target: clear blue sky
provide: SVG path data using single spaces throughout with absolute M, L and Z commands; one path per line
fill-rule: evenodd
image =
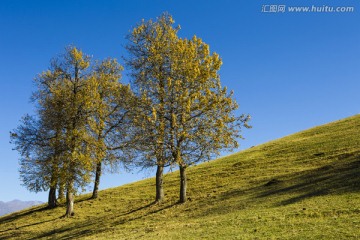
M 177 1 L 173 0 L 95 1 L 44 1 L 34 0 L 30 1 L 2 0 L 0 4 L 0 144 L 0 201 L 8 201 L 14 199 L 47 201 L 47 193 L 31 194 L 25 188 L 20 186 L 18 171 L 18 156 L 9 143 L 9 131 L 15 128 L 24 114 L 32 112 L 33 108 L 28 99 L 34 89 L 32 80 L 37 74 L 48 68 L 50 59 L 63 51 L 65 46 L 74 44 L 96 59 L 115 57 L 119 59 L 124 53 L 125 37 L 130 29 L 142 19 L 155 18 L 165 11 L 170 12 L 181 27 L 180 36 L 189 37 L 195 34 L 209 44 L 212 51 L 219 53 L 223 60 L 223 66 L 220 73 L 223 84 L 234 90 L 236 98 L 240 105 L 240 112 L 251 113 L 253 129 L 244 131 L 245 140 L 240 142 L 242 149 L 293 133 L 304 129 L 360 113 L 360 2 L 348 0 L 281 0 L 231 0 Z M 263 5 L 279 5 L 291 6 L 352 6 L 356 10 L 351 13 L 268 13 L 261 12 Z M 136 172 L 132 174 L 104 175 L 100 188 L 107 188 L 153 175 Z M 129 78 L 124 76 L 125 82 Z

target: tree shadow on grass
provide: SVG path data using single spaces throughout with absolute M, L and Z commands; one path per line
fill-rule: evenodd
M 251 188 L 239 188 L 230 190 L 219 195 L 216 199 L 211 201 L 224 202 L 224 205 L 216 203 L 205 212 L 200 215 L 213 215 L 224 214 L 230 211 L 247 209 L 254 204 L 262 204 L 268 202 L 277 206 L 284 206 L 302 201 L 313 197 L 331 195 L 337 195 L 354 192 L 360 192 L 360 152 L 341 154 L 335 156 L 331 164 L 311 170 L 298 172 L 284 175 L 279 175 L 262 182 Z M 197 204 L 205 205 L 211 200 L 203 199 Z
M 49 220 L 41 221 L 29 224 L 25 224 L 20 226 L 17 226 L 9 227 L 3 230 L 0 230 L 0 239 L 8 239 L 21 238 L 23 230 L 23 228 L 39 225 L 43 224 L 44 223 L 51 222 L 59 218 L 57 218 Z M 14 213 L 1 218 L 0 219 L 0 224 L 8 224 L 21 218 L 32 214 L 44 212 L 53 210 L 46 206 L 40 205 L 40 206 L 32 208 L 31 209 L 22 211 L 18 213 Z
M 127 215 L 143 210 L 152 206 L 156 204 L 157 203 L 154 202 L 150 203 L 144 206 L 131 210 L 130 211 L 125 213 L 119 216 L 123 216 Z
M 23 225 L 14 227 L 15 228 L 10 228 L 3 230 L 0 231 L 0 235 L 1 233 L 0 239 L 12 239 L 16 237 L 21 237 L 22 233 L 22 229 L 28 227 L 39 225 L 44 223 L 51 222 L 57 219 L 59 218 L 57 218 L 49 220 L 43 221 L 42 221 L 34 223 L 28 224 Z M 15 234 L 14 232 L 15 229 Z
M 295 203 L 308 198 L 333 194 L 340 194 L 352 192 L 360 192 L 360 155 L 349 155 L 341 161 L 337 161 L 333 164 L 325 166 L 312 170 L 302 172 L 292 176 L 283 176 L 279 184 L 274 184 L 270 186 L 260 186 L 257 190 L 259 191 L 258 198 L 263 198 L 281 195 L 290 194 L 292 197 L 277 203 L 278 206 L 286 205 Z
M 65 226 L 57 229 L 54 229 L 38 235 L 32 238 L 29 239 L 32 240 L 36 240 L 44 238 L 61 239 L 76 239 L 94 234 L 96 231 L 96 233 L 100 233 L 106 230 L 107 229 L 97 229 L 96 227 L 99 222 L 99 218 L 95 218 L 93 219 L 84 221 L 76 223 L 76 226 L 72 225 Z M 65 235 L 61 236 L 58 235 L 63 234 L 65 233 Z
M 143 214 L 132 218 L 126 219 L 121 220 L 114 223 L 114 226 L 117 225 L 125 224 L 136 220 L 141 219 L 146 217 L 160 212 L 167 209 L 174 207 L 177 204 L 168 204 L 170 205 L 165 205 L 159 208 L 152 210 L 149 211 Z M 127 215 L 133 213 L 142 209 L 144 209 L 144 207 L 140 208 L 138 210 L 132 211 L 125 215 Z M 149 206 L 153 205 L 155 204 L 152 204 Z
M 4 217 L 0 217 L 0 224 L 10 223 L 11 222 L 19 219 L 26 216 L 36 213 L 45 212 L 43 211 L 52 210 L 45 205 L 40 205 L 31 208 L 27 210 L 24 210 L 20 212 L 16 212 L 5 216 Z
M 29 224 L 21 225 L 22 226 L 17 226 L 13 228 L 9 228 L 4 230 L 1 230 L 0 233 L 5 233 L 9 231 L 11 231 L 15 229 L 16 230 L 21 230 L 23 228 L 34 226 L 45 223 L 53 221 L 56 219 L 59 219 L 57 218 L 53 219 L 44 221 L 37 222 Z M 6 238 L 2 238 L 0 239 L 4 239 Z
M 170 208 L 174 206 L 174 204 L 168 204 L 164 205 L 160 204 L 156 204 L 152 202 L 143 206 L 136 208 L 125 213 L 119 214 L 112 214 L 108 216 L 101 215 L 103 216 L 94 217 L 78 222 L 74 225 L 63 226 L 57 229 L 53 229 L 49 231 L 39 234 L 31 239 L 38 239 L 45 238 L 68 239 L 77 239 L 96 234 L 101 234 L 102 232 L 111 231 L 115 226 L 126 224 L 136 220 L 144 218 L 150 215 L 155 214 L 164 210 Z M 114 219 L 109 222 L 109 218 Z M 12 239 L 10 237 L 3 239 Z M 142 214 L 141 211 L 145 211 Z

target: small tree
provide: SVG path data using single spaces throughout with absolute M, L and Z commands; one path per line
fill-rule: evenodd
M 31 191 L 35 192 L 44 191 L 49 189 L 48 203 L 48 207 L 52 208 L 56 207 L 56 188 L 58 177 L 58 163 L 60 155 L 58 149 L 53 144 L 56 140 L 56 136 L 52 134 L 52 131 L 46 127 L 43 121 L 32 116 L 26 115 L 22 120 L 20 126 L 11 133 L 11 142 L 15 144 L 15 149 L 18 150 L 21 156 L 19 163 L 20 163 L 20 178 L 24 186 Z

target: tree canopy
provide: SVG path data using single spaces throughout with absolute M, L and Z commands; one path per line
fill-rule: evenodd
M 158 170 L 156 184 L 157 192 L 162 193 L 162 169 L 167 164 L 178 164 L 180 168 L 181 180 L 180 202 L 186 201 L 186 182 L 185 171 L 186 167 L 201 161 L 208 160 L 214 155 L 218 155 L 220 150 L 237 148 L 238 144 L 237 140 L 241 137 L 240 131 L 242 127 L 250 127 L 247 123 L 250 117 L 246 115 L 236 116 L 235 111 L 238 107 L 236 102 L 226 88 L 221 86 L 219 72 L 222 62 L 218 54 L 210 52 L 209 46 L 196 36 L 190 39 L 180 38 L 178 34 L 179 27 L 174 27 L 174 21 L 171 15 L 165 13 L 155 21 L 142 21 L 131 33 L 127 47 L 130 56 L 127 63 L 132 71 L 134 89 L 136 89 L 139 97 L 146 103 L 141 113 L 148 116 L 143 118 L 147 123 L 142 125 L 147 141 L 143 142 L 150 148 L 144 153 L 145 158 L 144 165 L 156 164 Z M 156 200 L 160 200 L 161 196 L 157 195 Z
M 94 197 L 96 197 L 101 174 L 102 162 L 114 165 L 125 158 L 121 158 L 125 152 L 132 152 L 124 145 L 128 144 L 131 129 L 126 106 L 130 109 L 132 96 L 130 87 L 120 83 L 122 67 L 115 59 L 107 59 L 100 62 L 92 63 L 91 58 L 75 47 L 67 47 L 65 54 L 52 60 L 49 70 L 43 72 L 35 80 L 38 90 L 33 94 L 33 99 L 36 105 L 36 116 L 26 116 L 19 127 L 11 134 L 12 140 L 22 157 L 20 161 L 20 175 L 25 186 L 32 191 L 38 191 L 50 189 L 49 198 L 49 203 L 52 207 L 56 205 L 56 187 L 65 188 L 68 206 L 66 216 L 72 216 L 74 196 L 78 189 L 82 189 L 89 184 L 95 173 Z
M 156 167 L 156 202 L 164 200 L 163 175 L 165 167 L 178 166 L 180 171 L 180 187 L 179 202 L 184 203 L 187 199 L 186 194 L 187 182 L 186 171 L 187 167 L 212 158 L 224 150 L 231 150 L 238 147 L 238 140 L 242 138 L 241 131 L 243 127 L 248 128 L 249 115 L 237 114 L 238 105 L 233 96 L 233 92 L 222 86 L 219 73 L 223 61 L 218 54 L 210 51 L 210 46 L 194 35 L 191 39 L 178 37 L 180 26 L 174 26 L 175 22 L 170 14 L 164 13 L 154 21 L 141 21 L 129 34 L 126 48 L 129 54 L 125 60 L 130 72 L 131 84 L 125 86 L 121 81 L 123 67 L 114 59 L 110 58 L 97 62 L 74 46 L 67 47 L 65 53 L 52 60 L 49 69 L 38 75 L 35 79 L 37 89 L 32 97 L 36 110 L 34 116 L 26 115 L 17 129 L 11 133 L 11 139 L 20 154 L 20 176 L 23 183 L 29 190 L 34 192 L 49 190 L 49 207 L 57 206 L 56 193 L 57 188 L 61 198 L 62 192 L 66 192 L 67 210 L 65 216 L 69 217 L 74 214 L 74 194 L 83 189 L 94 179 L 93 198 L 97 198 L 101 174 L 104 167 L 117 168 L 121 163 L 125 166 L 134 166 L 146 168 Z

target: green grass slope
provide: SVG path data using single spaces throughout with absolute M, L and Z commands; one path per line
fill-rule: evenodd
M 153 205 L 155 185 L 153 178 L 115 188 L 101 191 L 98 200 L 89 200 L 89 195 L 79 196 L 75 206 L 76 215 L 70 219 L 59 218 L 66 212 L 63 206 L 50 211 L 42 206 L 16 213 L 0 218 L 0 239 L 173 239 L 360 239 L 360 114 L 352 117 L 301 132 L 206 163 L 188 169 L 189 184 L 188 189 L 189 202 L 177 205 L 178 193 L 178 171 L 165 176 L 166 201 L 160 204 Z

